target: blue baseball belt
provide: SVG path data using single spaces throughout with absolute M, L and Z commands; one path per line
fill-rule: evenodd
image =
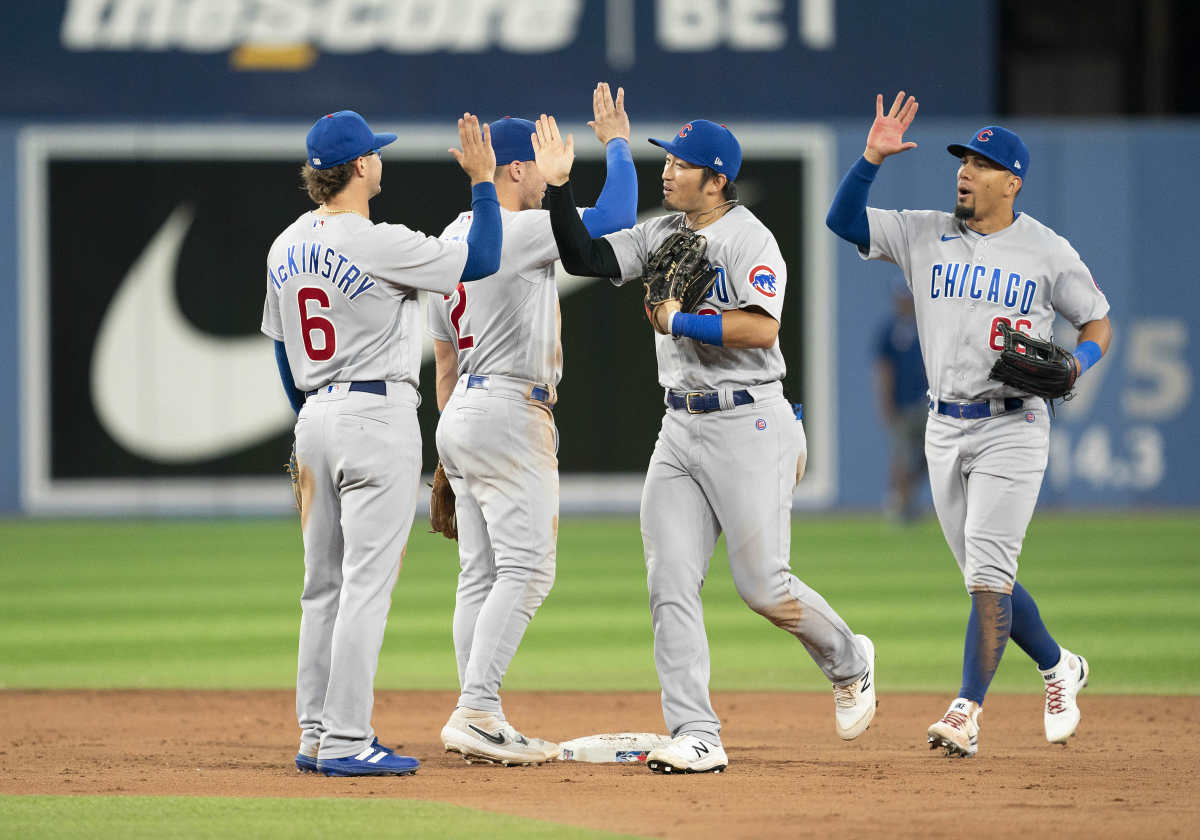
M 929 404 L 931 410 L 947 416 L 964 419 L 979 419 L 993 416 L 991 401 L 987 401 L 967 403 L 954 403 L 932 400 Z M 1004 398 L 1003 411 L 996 411 L 995 415 L 1012 412 L 1023 407 L 1025 400 L 1021 398 L 1010 398 Z

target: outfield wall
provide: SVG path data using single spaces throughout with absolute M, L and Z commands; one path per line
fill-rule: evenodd
M 0 348 L 9 361 L 0 372 L 0 504 L 6 512 L 263 512 L 286 509 L 287 493 L 276 468 L 287 452 L 289 413 L 275 378 L 269 343 L 257 333 L 262 293 L 261 251 L 305 202 L 294 191 L 294 145 L 305 125 L 127 125 L 0 124 L 0 248 L 12 256 L 0 271 Z M 1196 271 L 1184 255 L 1196 233 L 1189 205 L 1200 189 L 1200 174 L 1173 161 L 1200 144 L 1197 124 L 1013 123 L 1032 149 L 1032 163 L 1019 206 L 1072 240 L 1112 302 L 1115 340 L 1107 358 L 1083 379 L 1077 399 L 1059 409 L 1043 503 L 1074 506 L 1191 505 L 1200 503 L 1200 453 L 1188 431 L 1197 425 Z M 861 150 L 865 121 L 853 124 L 751 123 L 738 128 L 746 146 L 745 199 L 774 228 L 789 263 L 789 306 L 781 338 L 789 361 L 788 395 L 805 404 L 812 470 L 796 496 L 798 508 L 874 507 L 883 494 L 886 447 L 871 385 L 871 344 L 899 272 L 888 264 L 864 263 L 823 228 L 823 214 L 840 174 Z M 562 288 L 567 371 L 560 411 L 565 509 L 633 510 L 660 411 L 654 383 L 651 340 L 639 317 L 636 291 L 574 280 Z M 404 135 L 388 162 L 377 215 L 436 232 L 467 199 L 461 177 L 441 157 L 450 128 L 381 118 L 375 121 Z M 886 164 L 872 192 L 872 204 L 887 207 L 939 207 L 951 201 L 955 164 L 943 144 L 969 137 L 980 119 L 928 120 L 912 132 L 921 148 Z M 636 143 L 644 211 L 654 212 L 658 152 Z M 580 185 L 594 194 L 602 176 L 598 151 L 581 141 Z M 427 464 L 432 463 L 432 367 L 426 364 L 422 414 Z M 671 129 L 638 123 L 639 134 Z
M 890 207 L 949 207 L 955 162 L 943 150 L 994 119 L 997 25 L 995 2 L 963 4 L 951 15 L 931 0 L 898 5 L 888 0 L 358 0 L 54 0 L 25 8 L 5 56 L 0 103 L 0 307 L 0 513 L 261 513 L 287 510 L 290 496 L 278 470 L 289 448 L 290 415 L 277 383 L 269 345 L 257 332 L 264 284 L 262 257 L 275 234 L 309 205 L 295 185 L 305 130 L 320 112 L 351 106 L 402 138 L 386 153 L 385 190 L 373 205 L 375 217 L 436 233 L 469 203 L 466 184 L 444 150 L 456 141 L 452 118 L 468 107 L 485 116 L 553 111 L 578 134 L 577 195 L 595 196 L 603 177 L 601 152 L 585 125 L 593 82 L 604 79 L 627 87 L 643 213 L 658 208 L 661 152 L 641 138 L 670 135 L 684 121 L 701 116 L 727 121 L 744 143 L 741 197 L 776 233 L 789 275 L 782 334 L 788 397 L 804 404 L 810 471 L 794 497 L 797 509 L 876 507 L 884 493 L 887 451 L 873 392 L 871 351 L 898 273 L 890 265 L 866 264 L 824 228 L 823 217 L 840 174 L 861 151 L 876 92 L 902 84 L 921 98 L 921 113 L 910 135 L 921 148 L 887 164 L 874 189 L 872 203 Z M 1043 502 L 1066 506 L 1200 505 L 1200 456 L 1187 430 L 1196 426 L 1195 270 L 1185 256 L 1196 231 L 1190 208 L 1200 175 L 1184 163 L 1200 145 L 1200 122 L 1013 122 L 1032 149 L 1032 167 L 1018 205 L 1072 240 L 1113 302 L 1114 347 L 1058 415 Z M 637 288 L 562 277 L 565 371 L 558 410 L 564 511 L 634 511 L 662 407 Z M 432 364 L 422 371 L 424 464 L 433 464 Z M 951 49 L 969 43 L 971 73 Z

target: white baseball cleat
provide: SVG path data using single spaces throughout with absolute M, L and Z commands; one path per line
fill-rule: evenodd
M 860 679 L 846 686 L 833 686 L 835 702 L 835 726 L 838 736 L 845 740 L 852 740 L 867 730 L 872 721 L 876 711 L 876 681 L 875 650 L 872 642 L 866 635 L 858 634 L 856 638 L 868 662 L 868 670 Z
M 727 756 L 722 746 L 710 744 L 693 735 L 685 734 L 673 738 L 668 744 L 651 751 L 647 757 L 647 766 L 654 772 L 668 774 L 719 773 L 726 769 L 728 762 Z
M 1088 684 L 1090 669 L 1086 660 L 1061 647 L 1060 660 L 1053 668 L 1040 672 L 1045 683 L 1044 727 L 1047 742 L 1065 744 L 1077 728 L 1081 715 L 1076 701 L 1078 693 Z
M 941 719 L 929 727 L 927 734 L 930 749 L 944 748 L 948 756 L 974 757 L 978 751 L 979 717 L 982 711 L 981 707 L 972 701 L 959 697 L 954 700 L 945 714 Z
M 460 753 L 468 763 L 489 763 L 510 766 L 523 766 L 539 764 L 557 758 L 559 751 L 558 744 L 540 739 L 524 736 L 509 723 L 496 717 L 493 713 L 465 708 L 457 708 L 441 731 L 441 735 L 446 751 Z

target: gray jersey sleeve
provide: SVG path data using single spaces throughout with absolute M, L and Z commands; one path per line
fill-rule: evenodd
M 361 233 L 353 246 L 369 267 L 372 277 L 394 287 L 420 289 L 447 294 L 453 291 L 460 279 L 467 257 L 466 242 L 447 242 L 412 230 L 403 225 L 380 223 Z
M 642 276 L 646 259 L 651 252 L 666 239 L 665 232 L 678 226 L 679 214 L 672 214 L 667 216 L 657 217 L 638 224 L 633 227 L 608 234 L 603 237 L 612 246 L 621 270 L 621 277 L 612 279 L 613 284 L 619 286 Z
M 431 291 L 427 296 L 425 309 L 426 317 L 426 326 L 428 334 L 434 339 L 448 342 L 453 341 L 449 319 L 449 310 L 445 303 L 444 296 Z
M 737 308 L 757 307 L 763 310 L 776 320 L 781 321 L 787 276 L 785 261 L 771 232 L 761 225 L 748 230 L 742 242 L 735 250 L 738 255 L 738 262 L 730 267 L 730 284 L 736 296 Z
M 1108 301 L 1095 282 L 1090 271 L 1066 240 L 1062 238 L 1063 252 L 1052 288 L 1052 307 L 1078 329 L 1084 324 L 1105 317 L 1109 310 Z

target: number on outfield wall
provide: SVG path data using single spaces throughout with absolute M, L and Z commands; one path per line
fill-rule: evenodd
M 297 297 L 299 308 L 301 331 L 305 350 L 311 361 L 328 361 L 334 354 L 336 347 L 336 337 L 334 327 L 331 321 L 317 315 L 309 315 L 308 302 L 315 302 L 318 309 L 330 309 L 329 298 L 323 289 L 306 287 L 299 290 Z M 321 346 L 317 347 L 313 340 L 312 332 L 319 332 L 322 337 Z

